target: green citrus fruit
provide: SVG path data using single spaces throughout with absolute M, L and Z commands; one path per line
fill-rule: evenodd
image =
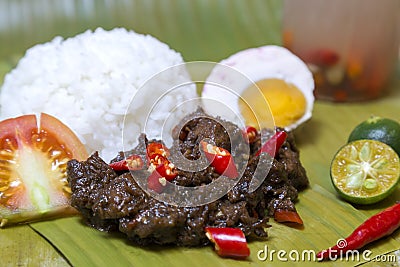
M 388 145 L 380 141 L 363 139 L 351 142 L 343 146 L 336 154 L 331 164 L 331 177 L 333 185 L 341 197 L 350 202 L 356 204 L 372 204 L 384 199 L 394 191 L 400 179 L 400 160 L 398 154 Z
M 363 139 L 368 139 L 377 140 L 389 145 L 400 155 L 400 124 L 396 121 L 386 118 L 375 116 L 370 117 L 370 118 L 356 126 L 349 136 L 348 142 Z

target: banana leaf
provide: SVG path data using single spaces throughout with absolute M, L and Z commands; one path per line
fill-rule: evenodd
M 218 266 L 279 266 L 289 263 L 304 266 L 316 266 L 316 252 L 335 244 L 338 239 L 345 238 L 356 226 L 369 217 L 350 205 L 337 200 L 336 196 L 319 186 L 315 185 L 301 194 L 297 207 L 305 223 L 303 228 L 294 228 L 271 221 L 272 227 L 268 229 L 269 235 L 268 239 L 261 241 L 249 241 L 251 254 L 249 259 L 241 261 L 219 258 L 211 247 L 197 248 L 166 247 L 158 246 L 141 247 L 131 243 L 121 234 L 101 232 L 86 226 L 79 217 L 69 218 L 32 224 L 31 226 L 59 249 L 64 256 L 68 259 L 73 266 L 109 266 L 115 264 L 122 266 L 209 266 L 210 264 Z M 392 236 L 364 248 L 372 253 L 364 257 L 360 253 L 359 257 L 347 259 L 340 259 L 335 262 L 341 266 L 352 266 L 373 260 L 376 256 L 393 251 L 400 246 L 399 242 Z M 276 256 L 278 251 L 285 251 L 281 257 Z M 331 265 L 333 262 L 323 262 L 319 265 Z
M 85 225 L 80 217 L 72 217 L 0 229 L 0 265 L 5 266 L 214 266 L 352 266 L 396 266 L 395 251 L 400 249 L 400 230 L 364 248 L 371 251 L 370 260 L 341 260 L 317 263 L 311 260 L 291 259 L 289 255 L 295 258 L 297 254 L 316 252 L 333 245 L 341 238 L 345 237 L 368 217 L 399 200 L 400 188 L 383 202 L 367 207 L 350 205 L 338 197 L 331 184 L 329 176 L 329 165 L 336 151 L 346 143 L 348 135 L 354 126 L 372 114 L 399 120 L 400 108 L 400 85 L 398 72 L 396 78 L 389 90 L 390 94 L 378 100 L 364 103 L 336 104 L 316 101 L 312 119 L 296 130 L 295 135 L 301 155 L 301 160 L 307 171 L 311 183 L 310 188 L 301 193 L 296 206 L 305 223 L 303 228 L 294 228 L 271 221 L 272 227 L 268 229 L 269 237 L 265 240 L 249 240 L 251 255 L 247 260 L 240 261 L 218 257 L 211 247 L 197 248 L 165 247 L 156 246 L 140 247 L 131 243 L 121 234 L 100 232 Z M 37 43 L 46 42 L 58 35 L 69 37 L 90 29 L 101 27 L 108 29 L 121 26 L 156 37 L 181 53 L 186 61 L 202 60 L 219 61 L 240 50 L 268 44 L 281 44 L 281 0 L 197 0 L 193 1 L 179 0 L 85 1 L 20 0 L 16 1 L 0 0 L 0 85 L 6 73 L 13 68 L 26 49 Z M 387 262 L 378 261 L 377 255 L 391 256 Z M 277 256 L 278 251 L 284 251 L 287 255 L 281 259 Z

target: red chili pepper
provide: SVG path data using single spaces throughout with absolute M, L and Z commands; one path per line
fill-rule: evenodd
M 177 172 L 175 167 L 172 163 L 168 161 L 164 161 L 163 163 L 158 165 L 155 170 L 157 172 L 168 181 L 172 181 L 177 175 Z
M 346 239 L 342 240 L 344 242 L 336 245 L 328 249 L 322 251 L 317 254 L 318 260 L 332 259 L 336 259 L 337 257 L 345 255 L 347 251 L 356 250 L 361 248 L 366 245 L 383 237 L 392 234 L 396 229 L 400 227 L 400 203 L 398 203 L 374 215 L 368 219 L 362 224 L 353 231 Z
M 163 156 L 159 154 L 154 154 L 149 158 L 149 162 L 152 166 L 161 176 L 166 178 L 166 180 L 170 181 L 174 179 L 177 175 L 177 172 L 175 167 L 173 163 L 171 163 L 168 159 Z
M 160 155 L 164 157 L 168 157 L 169 155 L 169 151 L 167 147 L 166 147 L 162 144 L 158 142 L 151 142 L 153 143 L 149 143 L 147 147 L 147 154 L 150 159 L 154 154 L 156 154 Z
M 158 193 L 162 193 L 162 192 L 167 184 L 167 181 L 165 177 L 161 176 L 159 172 L 156 170 L 154 170 L 150 175 L 148 178 L 147 183 L 148 189 L 150 189 Z
M 206 157 L 211 164 L 215 169 L 218 174 L 226 176 L 233 179 L 237 178 L 239 175 L 235 164 L 234 163 L 233 158 L 228 150 L 208 143 L 204 141 L 201 141 L 201 147 L 204 152 Z
M 287 133 L 284 131 L 277 131 L 274 136 L 271 137 L 261 148 L 256 154 L 256 156 L 258 156 L 262 153 L 268 153 L 271 157 L 275 157 L 280 148 L 285 141 L 287 137 Z
M 244 258 L 248 257 L 250 255 L 250 251 L 247 244 L 246 238 L 244 234 L 241 229 L 237 228 L 225 228 L 209 227 L 205 228 L 207 238 L 215 245 L 215 249 L 218 255 L 223 257 Z
M 149 164 L 154 166 L 154 168 L 155 168 L 159 165 L 163 164 L 164 162 L 168 161 L 165 157 L 159 154 L 155 154 L 155 153 L 150 157 L 148 157 L 149 161 Z
M 243 136 L 246 141 L 250 144 L 254 142 L 255 141 L 258 134 L 258 132 L 256 128 L 251 126 L 247 126 L 243 131 Z
M 144 164 L 142 159 L 140 156 L 136 155 L 132 155 L 127 158 L 123 160 L 116 162 L 110 163 L 109 166 L 116 171 L 137 170 L 138 170 L 142 169 Z
M 302 219 L 296 211 L 292 211 L 280 209 L 276 209 L 274 213 L 274 219 L 278 222 L 287 222 L 296 223 L 302 225 L 303 223 Z

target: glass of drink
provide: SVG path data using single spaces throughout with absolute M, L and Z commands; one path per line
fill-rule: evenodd
M 399 58 L 400 16 L 400 0 L 337 0 L 333 1 L 317 0 L 284 0 L 283 21 L 283 44 L 307 63 L 313 73 L 315 82 L 315 95 L 317 99 L 342 102 L 349 101 L 363 101 L 377 98 L 387 90 L 387 84 L 392 76 Z

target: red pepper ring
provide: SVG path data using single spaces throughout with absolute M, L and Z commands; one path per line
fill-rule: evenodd
M 152 155 L 149 159 L 149 164 L 151 168 L 149 169 L 153 169 L 157 171 L 161 176 L 166 178 L 167 182 L 172 180 L 177 176 L 177 172 L 175 167 L 173 163 L 171 163 L 168 159 L 163 156 L 159 154 L 152 154 Z
M 254 142 L 255 142 L 256 138 L 257 138 L 258 132 L 256 128 L 251 126 L 247 126 L 243 131 L 243 136 L 246 142 L 250 144 Z
M 227 176 L 229 178 L 234 179 L 238 177 L 239 175 L 237 168 L 231 155 L 229 151 L 225 149 L 208 143 L 202 140 L 200 143 L 201 148 L 204 152 L 207 159 L 214 168 L 217 173 L 221 175 Z
M 256 154 L 256 156 L 258 156 L 262 153 L 268 153 L 271 157 L 275 157 L 281 147 L 285 141 L 287 137 L 287 132 L 283 131 L 277 131 L 270 139 L 266 141 L 266 142 Z
M 147 187 L 157 193 L 162 193 L 164 189 L 167 185 L 167 181 L 171 181 L 177 176 L 177 172 L 173 164 L 167 161 L 163 162 L 165 163 L 159 165 L 155 168 L 147 179 Z
M 152 158 L 154 154 L 157 154 L 162 156 L 166 158 L 170 155 L 169 149 L 162 144 L 163 143 L 156 142 L 152 142 L 147 145 L 147 154 L 148 158 Z
M 172 181 L 177 175 L 177 172 L 175 167 L 174 164 L 168 161 L 164 161 L 164 162 L 158 165 L 155 170 L 157 172 L 168 181 Z
M 147 179 L 147 187 L 157 193 L 162 193 L 167 184 L 167 181 L 165 177 L 161 176 L 159 172 L 155 170 L 154 170 Z
M 113 170 L 117 171 L 121 171 L 132 170 L 130 171 L 140 170 L 143 168 L 144 164 L 143 159 L 138 155 L 132 155 L 127 158 L 117 162 L 110 163 L 109 165 Z
M 222 257 L 229 257 L 243 259 L 250 255 L 250 250 L 248 247 L 245 235 L 244 234 L 241 229 L 237 228 L 230 228 L 226 227 L 222 228 L 214 227 L 206 227 L 205 229 L 207 238 L 214 244 L 216 253 Z
M 155 168 L 159 165 L 163 164 L 164 162 L 168 161 L 165 157 L 159 154 L 151 154 L 153 155 L 149 156 L 148 155 L 149 165 L 153 165 L 154 169 Z

